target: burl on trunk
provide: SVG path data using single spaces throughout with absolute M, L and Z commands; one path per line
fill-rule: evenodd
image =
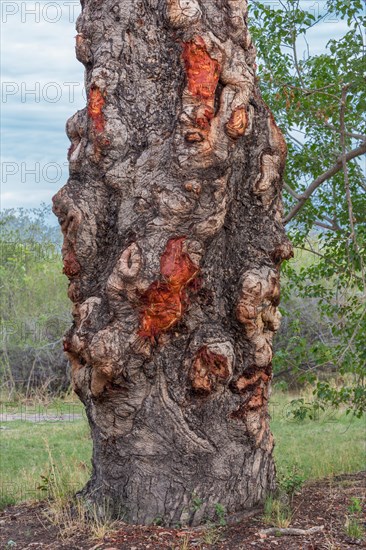
M 281 189 L 286 153 L 285 141 L 260 95 L 255 74 L 255 51 L 247 26 L 247 6 L 243 0 L 84 0 L 77 24 L 76 57 L 85 65 L 88 106 L 68 120 L 70 179 L 54 198 L 54 210 L 62 226 L 64 270 L 70 281 L 69 296 L 73 303 L 74 324 L 64 338 L 64 348 L 72 365 L 73 386 L 86 408 L 93 440 L 93 474 L 82 494 L 98 505 L 101 515 L 105 506 L 130 523 L 149 523 L 159 518 L 167 524 L 197 524 L 214 516 L 217 503 L 230 513 L 253 508 L 274 488 L 273 439 L 269 429 L 268 400 L 271 376 L 272 338 L 279 325 L 279 270 L 281 262 L 293 254 L 282 223 Z

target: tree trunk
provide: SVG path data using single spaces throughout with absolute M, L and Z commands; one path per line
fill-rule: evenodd
M 255 51 L 247 27 L 247 10 L 244 0 L 83 0 L 83 11 L 77 23 L 76 55 L 86 68 L 87 107 L 68 120 L 70 179 L 54 198 L 54 210 L 62 226 L 64 271 L 70 280 L 69 296 L 73 303 L 74 324 L 64 338 L 64 348 L 72 364 L 74 389 L 86 407 L 93 440 L 93 474 L 82 494 L 97 505 L 102 515 L 104 507 L 131 523 L 150 523 L 159 518 L 166 524 L 196 524 L 213 517 L 219 503 L 229 514 L 254 507 L 274 488 L 273 439 L 269 429 L 268 400 L 271 375 L 272 337 L 279 325 L 279 265 L 292 254 L 282 223 L 281 188 L 286 152 L 285 142 L 259 92 L 255 71 Z

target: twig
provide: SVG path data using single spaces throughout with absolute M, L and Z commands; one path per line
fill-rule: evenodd
M 299 79 L 299 81 L 302 87 L 304 87 L 304 83 L 298 61 L 296 45 L 296 37 L 297 39 L 295 27 L 292 32 L 292 42 L 293 56 L 295 68 Z
M 340 113 L 340 141 L 342 153 L 342 167 L 344 175 L 344 182 L 345 186 L 347 203 L 348 207 L 349 219 L 351 231 L 350 239 L 355 241 L 355 239 L 354 218 L 353 209 L 350 191 L 348 171 L 347 165 L 346 154 L 345 129 L 345 114 L 347 94 L 349 86 L 349 84 L 343 87 L 342 91 Z M 356 241 L 355 243 L 355 248 L 357 249 Z
M 281 535 L 285 536 L 287 535 L 300 536 L 304 536 L 314 534 L 319 532 L 324 529 L 324 525 L 319 526 L 315 526 L 311 528 L 307 529 L 293 528 L 270 528 L 260 531 L 260 535 L 275 535 L 273 536 Z
M 334 231 L 338 231 L 339 229 L 339 227 L 335 227 L 334 225 L 329 225 L 323 222 L 317 220 L 313 222 L 315 223 L 314 224 L 319 227 L 323 228 L 327 230 Z
M 351 132 L 344 132 L 345 135 L 352 138 L 357 140 L 366 141 L 366 135 L 362 134 L 355 133 Z M 327 122 L 323 122 L 322 125 L 338 133 L 341 133 L 341 130 L 332 125 Z
M 295 198 L 298 200 L 301 198 L 301 195 L 300 195 L 285 182 L 284 182 L 283 186 L 285 190 Z

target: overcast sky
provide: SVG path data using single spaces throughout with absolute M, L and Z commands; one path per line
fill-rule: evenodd
M 77 110 L 84 107 L 86 102 L 83 90 L 83 66 L 76 60 L 74 51 L 75 23 L 80 10 L 78 0 L 39 0 L 35 2 L 26 0 L 1 0 L 1 38 L 2 90 L 1 105 L 2 133 L 1 162 L 1 208 L 40 206 L 41 202 L 49 203 L 52 196 L 66 181 L 68 174 L 66 156 L 69 143 L 64 130 L 66 120 Z M 338 37 L 347 30 L 344 22 L 326 21 L 315 27 L 309 35 L 311 53 L 321 52 L 330 38 Z M 308 0 L 301 3 L 316 14 L 322 9 L 324 2 Z

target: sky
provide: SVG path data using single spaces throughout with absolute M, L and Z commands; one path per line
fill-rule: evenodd
M 42 202 L 49 204 L 56 191 L 66 183 L 68 175 L 67 161 L 66 157 L 69 141 L 65 133 L 65 121 L 75 112 L 87 104 L 83 87 L 83 66 L 76 60 L 74 48 L 76 19 L 80 11 L 79 0 L 2 0 L 0 4 L 1 12 L 1 99 L 0 103 L 2 132 L 1 147 L 1 209 L 20 207 L 30 208 L 39 206 Z M 337 38 L 348 29 L 343 21 L 326 20 L 312 29 L 308 37 L 311 53 L 322 52 L 329 38 Z M 316 15 L 324 10 L 324 1 L 303 0 L 302 5 Z M 274 7 L 277 0 L 270 0 L 269 4 Z M 300 54 L 305 45 L 300 45 Z

